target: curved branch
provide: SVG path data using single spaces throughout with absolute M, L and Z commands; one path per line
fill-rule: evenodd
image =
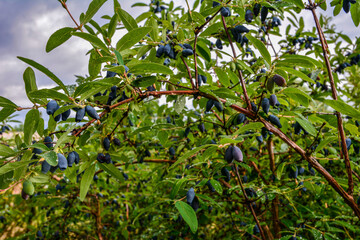
M 288 137 L 279 129 L 275 127 L 270 123 L 264 119 L 260 117 L 256 117 L 256 113 L 244 108 L 234 104 L 228 106 L 239 112 L 245 114 L 249 118 L 258 122 L 263 123 L 264 127 L 276 135 L 297 152 L 314 168 L 328 181 L 335 191 L 337 191 L 344 200 L 353 210 L 358 218 L 360 219 L 360 210 L 352 196 L 347 193 L 339 184 L 330 173 L 328 173 L 314 157 L 308 155 L 305 150 L 304 150 Z M 159 91 L 147 92 L 143 94 L 136 99 L 143 99 L 150 96 L 175 95 L 192 95 L 196 94 L 209 99 L 218 100 L 213 96 L 198 90 L 182 90 L 174 91 Z M 109 107 L 109 109 L 113 109 L 118 106 L 132 101 L 136 98 L 130 98 L 115 104 Z M 108 109 L 100 114 L 100 118 L 105 115 L 109 111 Z M 88 128 L 88 126 L 95 121 L 92 120 L 85 124 Z M 222 103 L 226 103 L 226 100 L 219 98 Z M 81 128 L 80 133 L 85 129 Z

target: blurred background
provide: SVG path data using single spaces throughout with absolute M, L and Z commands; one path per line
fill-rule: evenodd
M 71 38 L 64 44 L 49 53 L 45 52 L 46 43 L 51 34 L 57 30 L 64 27 L 73 27 L 75 26 L 66 11 L 57 0 L 33 0 L 29 1 L 21 0 L 0 0 L 0 95 L 10 99 L 18 105 L 22 107 L 30 107 L 31 103 L 27 99 L 25 92 L 22 75 L 27 65 L 15 57 L 20 56 L 32 59 L 48 68 L 66 84 L 74 84 L 76 77 L 73 75 L 80 75 L 84 76 L 88 71 L 88 57 L 86 53 L 92 46 L 81 39 L 75 37 Z M 360 29 L 355 27 L 351 19 L 350 15 L 341 10 L 340 14 L 334 18 L 332 23 L 336 25 L 337 30 L 341 31 L 353 40 L 360 35 Z M 75 19 L 78 21 L 80 14 L 86 11 L 91 0 L 84 0 L 78 1 L 72 0 L 68 0 L 67 5 Z M 122 8 L 131 14 L 135 18 L 143 12 L 149 9 L 146 7 L 140 7 L 130 8 L 134 3 L 139 2 L 149 3 L 151 0 L 119 0 Z M 112 15 L 113 11 L 113 1 L 108 0 L 93 19 L 101 25 L 107 21 L 100 17 L 107 14 Z M 53 81 L 35 69 L 37 84 L 39 89 L 54 86 Z M 305 21 L 305 30 L 310 30 L 315 26 L 310 11 L 303 10 L 302 15 Z M 333 9 L 328 1 L 328 8 L 326 12 L 318 8 L 318 12 L 331 17 Z M 16 119 L 23 121 L 27 111 L 21 111 Z M 179 5 L 186 6 L 185 0 L 174 0 L 175 5 Z M 114 37 L 115 42 L 121 37 L 124 32 L 118 31 Z M 281 28 L 285 31 L 287 21 L 284 20 Z M 194 0 L 189 0 L 190 6 L 192 6 Z M 46 123 L 48 116 L 43 114 Z M 279 48 L 276 44 L 274 48 Z M 273 43 L 277 42 L 276 38 Z

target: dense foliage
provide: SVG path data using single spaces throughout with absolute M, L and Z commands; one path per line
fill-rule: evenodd
M 4 237 L 50 239 L 251 239 L 356 239 L 360 232 L 359 222 L 360 212 L 357 204 L 359 176 L 360 113 L 354 106 L 359 106 L 360 42 L 338 32 L 329 17 L 319 16 L 320 8 L 326 9 L 326 1 L 304 3 L 299 0 L 255 1 L 248 2 L 237 0 L 229 1 L 196 0 L 193 5 L 177 6 L 175 1 L 152 1 L 148 4 L 136 3 L 132 7 L 145 11 L 135 19 L 114 0 L 114 13 L 101 17 L 108 23 L 101 25 L 91 19 L 107 0 L 93 0 L 84 14 L 74 21 L 75 27 L 64 27 L 51 35 L 45 48 L 48 53 L 72 37 L 81 38 L 94 46 L 86 53 L 89 57 L 88 75 L 77 77 L 75 85 L 66 85 L 45 66 L 25 57 L 17 58 L 30 65 L 23 74 L 27 96 L 33 104 L 30 109 L 18 106 L 10 100 L 0 96 L 0 119 L 2 123 L 0 182 L 1 193 L 0 228 Z M 360 2 L 353 0 L 333 0 L 334 17 L 342 10 L 350 13 L 356 27 L 360 23 Z M 8 128 L 15 112 L 28 110 L 22 132 Z M 37 89 L 34 69 L 40 71 L 57 85 L 52 89 Z M 306 27 L 302 15 L 305 10 L 313 12 L 315 22 Z M 65 0 L 59 0 L 60 5 L 71 13 Z M 49 121 L 45 123 L 42 114 L 49 114 Z M 124 33 L 118 40 L 118 30 Z M 5 134 L 11 130 L 13 138 Z

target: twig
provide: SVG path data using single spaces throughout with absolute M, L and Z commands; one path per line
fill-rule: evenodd
M 260 231 L 260 234 L 263 240 L 266 240 L 264 233 L 259 221 L 253 208 L 251 203 L 249 204 L 248 205 L 255 221 Z M 236 178 L 237 177 L 239 183 L 241 188 L 246 201 L 250 201 L 249 200 L 247 196 L 246 192 L 243 186 L 242 181 L 239 174 L 237 164 L 235 167 Z
M 186 66 L 190 81 L 191 85 L 192 85 L 192 89 L 195 89 L 196 88 L 193 82 L 192 78 L 191 71 L 185 60 L 183 56 L 181 56 L 181 58 L 185 66 Z M 196 79 L 195 80 L 196 82 Z
M 332 96 L 334 100 L 338 100 L 337 91 L 335 86 L 334 79 L 332 74 L 330 62 L 328 56 L 327 48 L 328 50 L 328 48 L 325 37 L 318 19 L 315 10 L 316 6 L 312 2 L 311 0 L 308 0 L 311 7 L 309 9 L 311 10 L 315 23 L 318 33 L 322 47 L 324 59 L 325 61 L 328 74 L 332 92 Z M 338 122 L 338 130 L 340 135 L 342 152 L 343 152 L 345 165 L 348 177 L 348 194 L 352 196 L 353 194 L 354 185 L 353 180 L 351 166 L 347 148 L 346 143 L 345 133 L 344 131 L 343 124 L 340 112 L 336 112 L 336 114 Z
M 238 68 L 239 79 L 242 87 L 243 93 L 244 94 L 247 106 L 250 110 L 252 109 L 251 106 L 249 96 L 248 96 L 244 80 L 242 74 L 242 73 Z M 229 33 L 227 28 L 224 16 L 221 16 L 223 25 L 229 41 L 233 54 L 234 61 L 236 58 L 236 52 Z

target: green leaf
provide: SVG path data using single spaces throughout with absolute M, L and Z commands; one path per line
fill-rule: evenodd
M 119 65 L 124 65 L 124 62 L 121 54 L 116 50 L 114 50 L 115 55 L 117 59 Z
M 314 68 L 314 67 L 321 68 L 322 68 L 322 64 L 316 60 L 310 57 L 301 55 L 284 55 L 280 57 L 285 60 L 281 62 L 285 64 L 287 64 L 288 63 L 295 66 L 300 66 Z
M 339 100 L 323 100 L 323 102 L 327 105 L 331 107 L 335 110 L 341 113 L 354 118 L 360 120 L 360 112 L 351 106 Z
M 109 49 L 107 47 L 98 37 L 91 34 L 80 32 L 75 32 L 71 35 L 79 37 L 87 41 L 93 45 L 94 47 L 99 48 L 103 50 L 108 53 L 110 53 Z
M 15 108 L 10 108 L 4 107 L 0 112 L 0 121 L 3 121 L 17 110 L 13 109 Z
M 65 94 L 69 96 L 69 93 L 66 87 L 59 78 L 54 75 L 53 73 L 43 66 L 36 62 L 30 59 L 25 58 L 18 56 L 18 60 L 19 59 L 28 64 L 32 66 L 42 72 L 46 75 L 51 79 L 64 90 Z
M 143 77 L 135 79 L 132 83 L 133 86 L 138 87 L 147 87 L 155 83 L 157 79 L 157 77 L 155 76 L 145 76 L 147 77 Z
M 279 67 L 277 68 L 285 71 L 302 79 L 305 81 L 310 82 L 314 84 L 315 84 L 315 81 L 310 78 L 305 74 L 299 71 L 292 68 L 283 67 Z
M 39 184 L 45 183 L 49 183 L 50 181 L 50 176 L 46 174 L 40 173 L 37 174 L 39 175 L 32 176 L 29 180 L 34 183 L 41 183 Z
M 93 164 L 85 170 L 84 174 L 82 177 L 80 185 L 80 200 L 83 201 L 84 201 L 85 198 L 89 189 L 91 183 L 93 179 L 95 172 L 95 164 Z
M 185 154 L 180 157 L 179 158 L 170 168 L 171 169 L 178 165 L 179 164 L 183 162 L 190 157 L 195 154 L 199 152 L 199 151 L 208 147 L 215 146 L 212 144 L 208 144 L 204 145 L 197 147 L 196 148 L 186 152 Z
M 15 108 L 19 107 L 14 103 L 8 99 L 4 97 L 0 96 L 0 107 L 9 108 L 17 109 Z
M 176 207 L 186 223 L 188 224 L 192 232 L 194 233 L 197 231 L 198 225 L 197 217 L 195 212 L 191 206 L 186 203 L 181 201 L 177 201 L 175 204 L 175 208 Z
M 186 97 L 183 95 L 179 96 L 177 96 L 177 99 L 174 106 L 175 111 L 179 114 L 181 113 L 185 106 L 186 102 Z
M 335 137 L 327 137 L 323 139 L 322 140 L 318 145 L 316 148 L 315 152 L 317 152 L 321 150 L 327 145 L 333 141 L 335 141 L 339 138 Z
M 152 29 L 151 27 L 140 27 L 142 28 L 137 28 L 132 30 L 127 33 L 117 42 L 116 46 L 116 50 L 120 51 L 131 48 L 131 47 L 142 39 L 145 35 L 149 33 Z
M 51 89 L 41 89 L 29 93 L 29 95 L 31 98 L 48 99 L 62 100 L 66 102 L 68 102 L 70 101 L 68 96 L 66 96 L 66 95 Z
M 219 67 L 215 67 L 214 70 L 216 74 L 217 75 L 220 82 L 224 87 L 229 87 L 230 85 L 230 81 L 228 77 L 228 76 L 225 71 L 224 71 L 220 68 Z
M 103 164 L 98 162 L 99 167 L 108 173 L 112 176 L 123 182 L 124 182 L 124 178 L 121 171 L 112 164 Z
M 110 40 L 113 36 L 116 30 L 118 23 L 118 15 L 115 14 L 111 19 L 108 27 L 108 37 Z
M 86 12 L 84 17 L 81 21 L 81 25 L 83 25 L 90 21 L 92 18 L 100 8 L 107 0 L 93 0 L 89 5 L 89 6 Z
M 301 9 L 304 9 L 304 3 L 300 0 L 286 0 L 283 2 L 293 3 L 293 4 Z
M 287 88 L 283 90 L 284 94 L 291 98 L 297 102 L 298 102 L 302 105 L 306 107 L 308 107 L 309 103 L 309 100 L 313 99 L 307 94 L 299 89 L 295 88 Z
M 252 130 L 257 130 L 262 128 L 263 126 L 263 124 L 258 122 L 253 122 L 255 123 L 250 123 L 240 127 L 234 134 L 233 132 L 234 137 L 236 135 L 238 135 L 247 131 Z
M 267 49 L 263 43 L 264 42 L 262 42 L 256 38 L 250 35 L 252 34 L 249 33 L 245 35 L 248 39 L 260 53 L 261 55 L 268 64 L 271 65 L 271 56 Z
M 117 12 L 122 22 L 127 30 L 130 31 L 134 29 L 138 28 L 138 26 L 134 18 L 128 13 L 124 10 L 122 9 L 118 9 Z
M 211 179 L 210 182 L 211 184 L 214 188 L 219 194 L 222 194 L 223 191 L 220 183 L 218 183 L 220 182 L 214 179 Z
M 131 67 L 131 72 L 136 73 L 160 73 L 169 75 L 173 75 L 173 71 L 169 68 L 161 64 L 156 63 L 146 62 L 140 61 L 142 62 Z
M 57 154 L 53 151 L 49 151 L 41 154 L 38 155 L 42 157 L 46 160 L 46 162 L 52 166 L 57 166 L 58 162 L 57 161 Z
M 197 44 L 197 49 L 196 47 L 197 54 L 206 60 L 206 61 L 211 62 L 211 55 L 210 50 L 206 44 L 202 41 L 199 41 Z
M 317 132 L 315 128 L 308 120 L 301 118 L 295 118 L 296 121 L 310 134 L 314 136 L 316 136 Z
M 26 115 L 26 116 L 24 124 L 24 143 L 28 145 L 32 144 L 31 143 L 32 137 L 35 132 L 37 128 L 37 126 L 40 116 L 39 111 L 36 109 L 31 109 Z
M 0 168 L 0 175 L 6 174 L 7 173 L 11 171 L 13 171 L 25 166 L 28 166 L 28 164 L 34 162 L 39 161 L 37 160 L 30 160 L 26 161 L 21 161 L 11 162 L 4 165 Z
M 24 80 L 26 93 L 30 101 L 34 102 L 32 98 L 29 95 L 30 92 L 37 90 L 36 80 L 35 78 L 35 74 L 32 68 L 28 67 L 24 72 L 23 77 Z
M 351 17 L 353 21 L 355 26 L 358 27 L 360 22 L 360 1 L 356 1 L 356 3 L 352 4 L 350 5 L 352 5 L 350 9 Z
M 74 30 L 74 28 L 66 27 L 58 30 L 51 35 L 46 45 L 46 52 L 49 52 L 62 44 L 68 40 L 71 36 L 71 32 L 75 31 Z
M 157 136 L 160 141 L 162 145 L 165 145 L 168 139 L 168 133 L 165 131 L 158 131 Z
M 7 146 L 3 144 L 0 144 L 0 156 L 6 156 L 13 155 L 15 153 L 14 150 Z
M 187 179 L 186 178 L 182 178 L 178 180 L 177 180 L 173 185 L 172 189 L 170 193 L 170 198 L 173 199 L 175 198 L 178 192 Z
M 199 36 L 204 37 L 209 36 L 215 34 L 216 34 L 220 31 L 218 30 L 223 27 L 222 23 L 220 22 L 222 21 L 215 23 L 206 28 Z

